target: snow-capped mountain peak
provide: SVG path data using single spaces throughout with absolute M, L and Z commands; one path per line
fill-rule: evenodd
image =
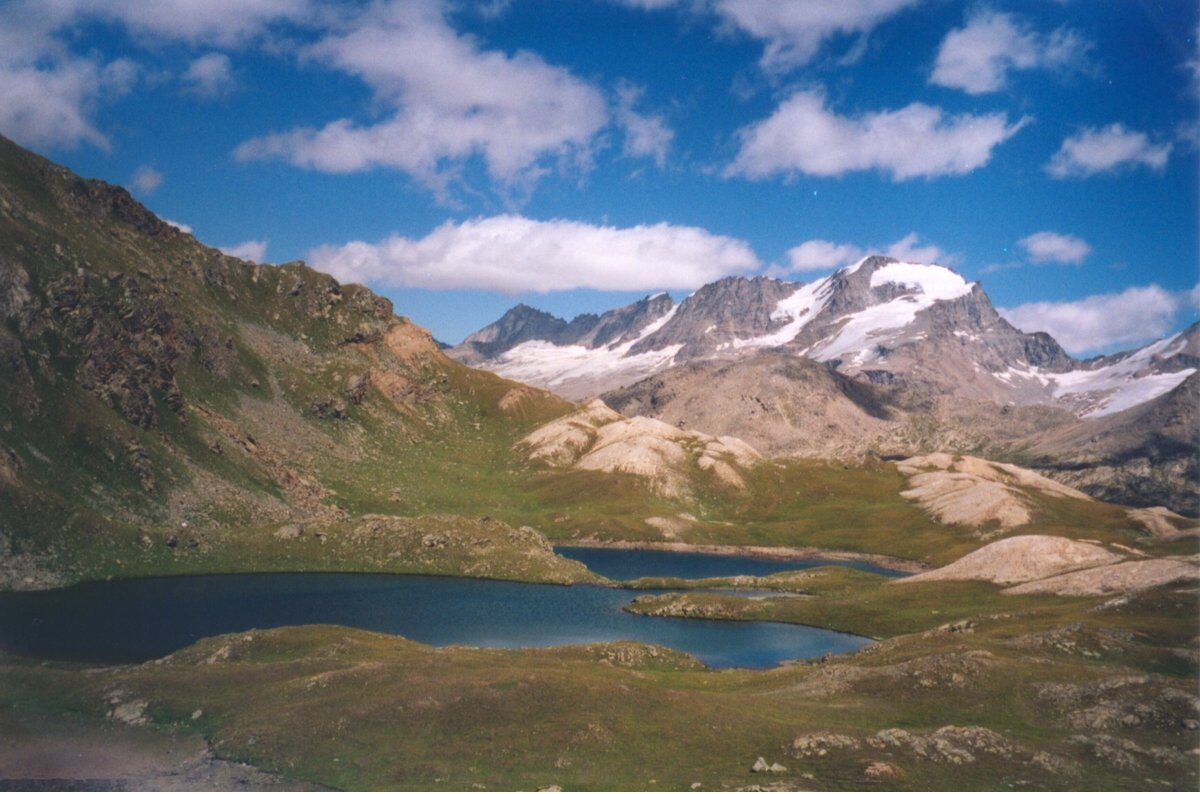
M 1120 411 L 1170 391 L 1200 367 L 1200 346 L 1195 328 L 1137 351 L 1082 362 L 1072 359 L 1049 334 L 1021 332 L 997 313 L 980 285 L 943 266 L 872 255 L 807 285 L 763 277 L 730 277 L 705 285 L 677 304 L 664 292 L 601 315 L 581 315 L 569 321 L 520 305 L 449 352 L 463 361 L 579 399 L 629 384 L 674 365 L 716 359 L 739 359 L 772 349 L 816 361 L 860 380 L 914 387 L 925 393 L 951 395 L 1006 404 L 1054 403 L 1087 417 Z

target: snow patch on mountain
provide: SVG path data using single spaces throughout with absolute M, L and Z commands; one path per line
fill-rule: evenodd
M 975 284 L 968 282 L 955 272 L 942 266 L 900 262 L 896 262 L 881 267 L 871 274 L 869 285 L 873 288 L 889 283 L 897 284 L 908 288 L 918 288 L 931 305 L 935 300 L 953 300 L 968 295 Z
M 877 357 L 875 349 L 880 342 L 893 337 L 895 332 L 912 324 L 918 313 L 933 306 L 938 301 L 952 300 L 969 295 L 974 285 L 949 269 L 940 266 L 897 262 L 881 267 L 872 273 L 869 284 L 873 289 L 886 284 L 893 284 L 916 291 L 846 316 L 835 334 L 811 346 L 804 354 L 816 360 L 825 362 L 853 353 L 853 364 L 860 366 Z
M 1053 376 L 1052 380 L 1055 386 L 1055 398 L 1088 393 L 1100 395 L 1094 407 L 1082 413 L 1086 417 L 1098 417 L 1125 410 L 1169 392 L 1197 370 L 1189 367 L 1175 372 L 1145 373 L 1146 369 L 1157 359 L 1167 359 L 1181 352 L 1187 342 L 1181 334 L 1154 343 L 1110 365 L 1090 370 L 1080 370 Z
M 664 326 L 677 311 L 678 306 L 673 306 L 666 314 L 647 325 L 637 337 L 623 343 L 591 348 L 576 344 L 560 345 L 540 340 L 524 342 L 501 354 L 489 367 L 493 372 L 510 379 L 552 389 L 577 380 L 616 379 L 627 381 L 639 378 L 669 366 L 682 346 L 677 344 L 660 349 L 631 354 L 632 347 Z
M 1147 372 L 1156 362 L 1168 359 L 1183 352 L 1187 342 L 1182 333 L 1151 344 L 1107 365 L 1064 373 L 1043 373 L 1035 367 L 1026 369 L 1011 367 L 995 377 L 1015 386 L 1018 381 L 1035 382 L 1051 389 L 1053 398 L 1074 404 L 1079 416 L 1086 418 L 1095 418 L 1123 411 L 1165 394 L 1178 386 L 1197 370 L 1191 367 L 1171 372 Z
M 876 342 L 911 324 L 918 313 L 940 301 L 957 299 L 970 293 L 974 285 L 949 269 L 940 266 L 900 262 L 893 262 L 878 268 L 870 276 L 869 285 L 872 289 L 888 284 L 897 285 L 911 293 L 846 316 L 835 333 L 811 346 L 803 354 L 820 361 L 828 361 L 850 353 L 856 353 L 855 364 L 860 365 L 871 360 Z M 731 342 L 734 349 L 779 347 L 790 342 L 815 318 L 824 310 L 832 294 L 834 275 L 804 286 L 779 302 L 771 315 L 771 320 L 787 320 L 787 324 L 773 333 Z M 844 279 L 857 272 L 867 259 L 834 274 Z
M 732 343 L 734 349 L 778 347 L 792 341 L 801 330 L 824 309 L 831 293 L 831 277 L 826 277 L 810 284 L 802 286 L 793 294 L 779 301 L 769 317 L 774 321 L 787 321 L 786 325 L 772 333 L 747 339 L 735 339 Z

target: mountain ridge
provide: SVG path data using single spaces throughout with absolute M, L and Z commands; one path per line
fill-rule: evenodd
M 847 375 L 875 383 L 898 384 L 933 395 L 953 395 L 1005 404 L 1059 404 L 1082 416 L 1116 412 L 1169 391 L 1200 366 L 1200 349 L 1193 329 L 1129 352 L 1082 360 L 1073 359 L 1047 332 L 1020 332 L 999 314 L 978 282 L 968 282 L 949 268 L 872 255 L 807 285 L 765 277 L 729 277 L 704 286 L 658 316 L 667 320 L 622 351 L 607 345 L 588 367 L 588 353 L 602 349 L 579 334 L 564 342 L 561 335 L 526 332 L 493 342 L 493 332 L 515 309 L 447 353 L 454 358 L 555 391 L 570 399 L 590 398 L 674 366 L 698 361 L 740 358 L 774 347 L 821 362 Z M 483 356 L 478 334 L 491 346 Z M 560 324 L 567 322 L 543 313 L 538 315 Z

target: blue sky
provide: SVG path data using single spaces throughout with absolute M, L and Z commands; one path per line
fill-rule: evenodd
M 191 228 L 200 240 L 266 263 L 305 259 L 345 280 L 367 282 L 443 340 L 455 343 L 520 300 L 562 315 L 608 309 L 662 288 L 679 297 L 720 276 L 761 273 L 807 282 L 872 251 L 946 264 L 983 283 L 996 305 L 1023 330 L 1048 330 L 1077 355 L 1130 347 L 1197 319 L 1200 219 L 1200 55 L 1195 2 L 865 0 L 542 0 L 326 2 L 306 0 L 10 0 L 0 3 L 0 132 L 88 176 L 123 184 L 159 215 Z

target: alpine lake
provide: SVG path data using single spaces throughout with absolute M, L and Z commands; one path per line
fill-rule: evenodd
M 712 668 L 767 668 L 785 661 L 853 651 L 871 641 L 865 637 L 791 624 L 638 616 L 622 609 L 637 595 L 667 592 L 586 585 L 564 586 L 438 576 L 328 573 L 271 573 L 166 577 L 92 582 L 54 590 L 0 593 L 0 649 L 27 656 L 99 663 L 132 663 L 162 657 L 211 635 L 292 625 L 335 624 L 398 635 L 434 646 L 462 645 L 504 648 L 538 647 L 629 640 L 664 646 L 691 654 Z M 700 553 L 561 547 L 555 550 L 616 581 L 655 576 L 691 579 L 772 573 L 828 565 L 845 565 L 889 576 L 903 574 L 863 563 L 834 560 L 783 561 Z

